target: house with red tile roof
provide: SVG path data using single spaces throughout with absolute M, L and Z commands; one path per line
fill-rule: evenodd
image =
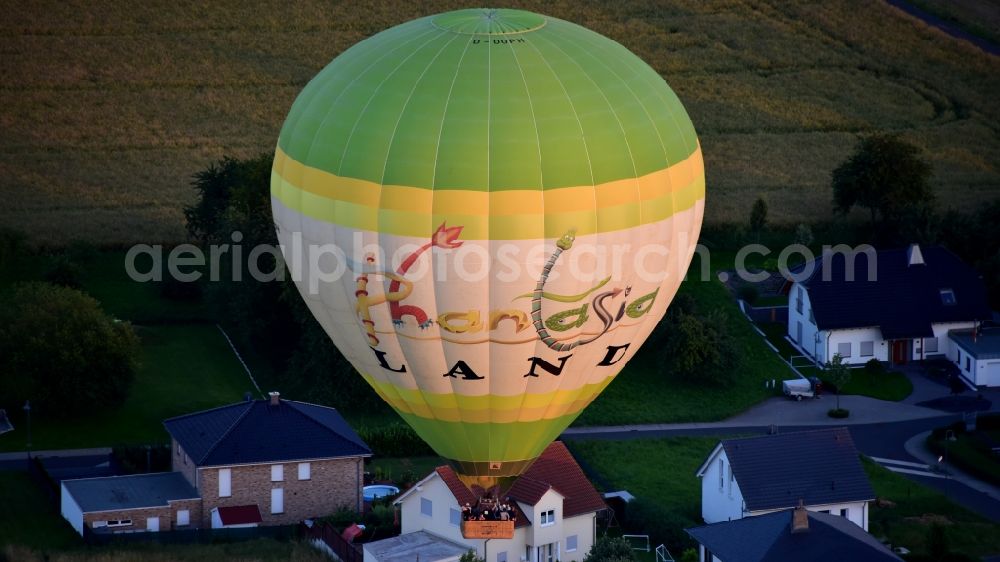
M 524 473 L 506 487 L 496 487 L 486 490 L 476 486 L 467 486 L 449 466 L 440 466 L 393 502 L 400 510 L 402 535 L 420 532 L 441 538 L 442 543 L 465 545 L 489 562 L 513 562 L 523 560 L 530 562 L 546 562 L 582 560 L 596 539 L 596 516 L 606 506 L 601 496 L 592 485 L 563 443 L 554 441 Z M 462 507 L 467 504 L 484 510 L 497 503 L 510 505 L 512 521 L 464 521 Z

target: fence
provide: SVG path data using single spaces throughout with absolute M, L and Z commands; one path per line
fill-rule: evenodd
M 89 544 L 94 545 L 145 543 L 178 544 L 239 542 L 261 538 L 271 538 L 277 540 L 286 541 L 296 538 L 298 527 L 294 525 L 223 529 L 182 529 L 160 532 L 141 531 L 112 533 L 92 530 L 88 525 L 84 525 L 84 541 Z
M 300 534 L 305 538 L 313 540 L 319 540 L 328 547 L 343 562 L 363 562 L 363 550 L 361 546 L 349 542 L 344 539 L 333 525 L 327 522 L 315 522 L 310 526 L 304 523 L 300 525 Z

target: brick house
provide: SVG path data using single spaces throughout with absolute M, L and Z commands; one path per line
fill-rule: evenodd
M 85 524 L 98 532 L 163 531 L 181 528 L 211 528 L 293 524 L 308 518 L 325 516 L 345 507 L 358 511 L 362 510 L 363 462 L 372 452 L 334 408 L 281 399 L 278 393 L 270 393 L 269 400 L 252 400 L 164 420 L 164 424 L 171 437 L 172 472 L 104 478 L 69 480 L 62 482 L 62 514 L 81 535 Z

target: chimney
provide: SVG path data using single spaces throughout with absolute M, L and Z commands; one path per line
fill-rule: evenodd
M 269 397 L 269 402 L 271 406 L 278 406 L 280 403 L 280 393 L 276 391 L 272 391 L 268 393 Z
M 804 507 L 801 499 L 797 508 L 795 508 L 792 515 L 791 530 L 792 534 L 809 533 L 808 512 Z
M 914 243 L 910 245 L 907 251 L 907 256 L 908 266 L 921 265 L 925 265 L 924 259 L 919 245 Z

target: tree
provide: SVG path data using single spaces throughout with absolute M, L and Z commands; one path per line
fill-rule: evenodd
M 844 215 L 856 206 L 869 209 L 872 231 L 877 231 L 880 221 L 886 226 L 897 226 L 908 216 L 918 216 L 933 205 L 934 197 L 930 182 L 932 168 L 922 157 L 920 149 L 894 135 L 879 134 L 863 138 L 858 143 L 853 154 L 832 172 L 833 201 L 835 210 Z
M 852 374 L 848 365 L 843 362 L 843 358 L 839 353 L 834 355 L 831 361 L 826 364 L 826 379 L 836 387 L 836 409 L 840 411 L 840 400 L 841 390 L 850 382 Z
M 485 562 L 485 559 L 477 555 L 475 550 L 470 549 L 466 552 L 459 558 L 459 562 Z
M 664 372 L 673 379 L 684 382 L 721 386 L 733 380 L 740 364 L 741 356 L 729 329 L 725 314 L 720 311 L 714 311 L 703 317 L 687 312 L 679 311 L 669 316 L 660 330 L 662 335 L 663 363 Z
M 85 413 L 116 408 L 124 402 L 136 371 L 139 342 L 130 325 L 111 318 L 102 311 L 97 301 L 82 292 L 69 288 L 38 282 L 16 285 L 0 304 L 0 396 L 8 405 L 20 407 L 26 399 L 44 409 L 47 416 L 73 417 Z
M 759 242 L 760 234 L 766 226 L 767 222 L 768 208 L 766 202 L 763 198 L 758 197 L 752 207 L 749 222 L 750 229 L 755 235 L 756 241 Z
M 617 537 L 601 536 L 593 545 L 582 562 L 634 562 L 636 559 L 631 548 L 625 539 L 621 537 Z

